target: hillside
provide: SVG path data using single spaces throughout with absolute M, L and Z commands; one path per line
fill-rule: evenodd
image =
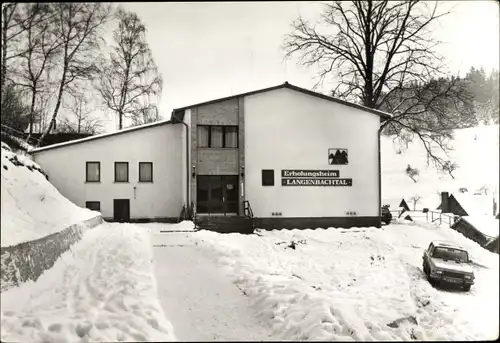
M 439 192 L 444 191 L 456 194 L 460 188 L 467 188 L 469 196 L 479 191 L 483 187 L 487 188 L 487 195 L 488 199 L 483 206 L 491 214 L 493 206 L 492 197 L 494 193 L 498 204 L 499 178 L 499 125 L 492 125 L 463 129 L 454 130 L 454 140 L 449 144 L 454 148 L 449 153 L 449 159 L 457 163 L 459 167 L 453 174 L 455 179 L 444 172 L 438 172 L 433 165 L 427 165 L 426 151 L 421 142 L 416 138 L 406 147 L 393 142 L 391 137 L 383 136 L 381 140 L 382 178 L 382 203 L 391 205 L 393 209 L 399 205 L 403 196 L 412 210 L 414 205 L 408 200 L 416 194 L 422 197 L 416 208 L 421 209 L 425 207 L 436 209 L 440 202 Z M 420 174 L 417 183 L 413 182 L 406 174 L 405 170 L 408 164 L 419 170 Z
M 99 213 L 78 207 L 63 196 L 58 191 L 46 178 L 38 165 L 25 155 L 13 152 L 8 145 L 2 142 L 1 149 L 1 178 L 1 247 L 14 245 L 23 242 L 40 238 L 62 230 L 71 225 L 99 215 Z

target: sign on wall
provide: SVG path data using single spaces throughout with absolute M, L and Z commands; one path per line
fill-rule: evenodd
M 352 179 L 348 178 L 338 179 L 319 179 L 287 178 L 282 178 L 282 186 L 352 186 Z
M 346 149 L 333 148 L 328 150 L 328 161 L 329 165 L 343 165 L 348 164 L 348 150 Z
M 321 177 L 339 177 L 339 170 L 282 170 L 282 177 L 284 178 L 293 177 L 300 178 Z
M 339 178 L 339 170 L 281 170 L 282 182 L 282 186 L 352 186 L 352 178 Z

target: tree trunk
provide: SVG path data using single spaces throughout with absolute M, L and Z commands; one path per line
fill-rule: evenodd
M 34 118 L 34 114 L 36 99 L 36 82 L 34 83 L 34 87 L 32 90 L 32 95 L 30 111 L 30 117 L 29 134 L 26 142 L 29 143 L 29 141 L 33 133 Z
M 82 115 L 82 105 L 80 102 L 79 106 L 78 121 L 77 133 L 80 134 L 81 127 Z
M 119 116 L 119 130 L 123 129 L 122 128 L 123 122 L 123 117 L 124 113 L 123 110 L 125 106 L 126 97 L 128 92 L 128 80 L 130 72 L 130 65 L 131 61 L 127 61 L 127 66 L 125 71 L 125 75 L 124 82 L 122 87 L 120 103 Z
M 372 29 L 370 25 L 370 21 L 372 13 L 372 1 L 370 0 L 368 2 L 368 7 L 366 15 L 365 45 L 366 70 L 365 95 L 364 106 L 371 108 L 374 108 L 373 98 L 374 100 L 373 78 L 374 62 L 374 58 L 371 46 L 371 39 Z
M 2 14 L 4 21 L 2 29 L 2 52 L 1 73 L 1 90 L 3 94 L 6 76 L 7 66 L 6 62 L 7 52 L 7 29 L 8 23 L 6 19 L 7 15 L 7 11 L 8 5 L 5 5 L 2 10 Z
M 55 120 L 57 116 L 62 100 L 62 98 L 64 91 L 64 87 L 66 80 L 66 75 L 68 66 L 65 64 L 59 88 L 57 102 L 53 113 L 47 129 L 42 135 L 39 140 L 38 145 L 39 146 L 44 139 L 50 132 L 55 125 Z

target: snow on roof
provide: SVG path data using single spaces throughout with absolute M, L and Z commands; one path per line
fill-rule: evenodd
M 449 241 L 433 241 L 433 244 L 436 246 L 442 246 L 455 247 L 462 248 L 461 246 L 453 242 Z
M 163 120 L 156 122 L 127 128 L 109 133 L 100 134 L 80 139 L 73 140 L 65 142 L 54 144 L 47 146 L 33 149 L 29 150 L 30 153 L 34 153 L 56 148 L 89 141 L 93 140 L 107 137 L 115 135 L 134 131 L 147 128 L 168 124 L 174 124 L 169 120 Z
M 491 216 L 465 216 L 461 218 L 476 228 L 480 232 L 489 237 L 493 238 L 499 236 L 499 220 L 494 217 L 490 215 Z
M 493 210 L 493 199 L 491 195 L 477 195 L 462 193 L 456 193 L 452 194 L 469 216 L 478 216 L 491 215 Z

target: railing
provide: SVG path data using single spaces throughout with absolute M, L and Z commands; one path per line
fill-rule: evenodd
M 244 203 L 244 215 L 248 217 L 253 220 L 254 216 L 252 209 L 248 200 L 245 200 Z
M 10 136 L 32 145 L 38 145 L 40 142 L 40 140 L 34 137 L 30 137 L 28 133 L 22 132 L 3 124 L 0 124 L 2 133 L 4 133 Z M 23 143 L 19 142 L 20 146 L 21 145 Z M 28 138 L 29 137 L 28 141 L 26 141 Z
M 245 200 L 244 203 L 244 215 L 250 219 L 252 224 L 252 228 L 255 229 L 255 225 L 254 214 L 252 209 L 248 200 Z
M 459 216 L 452 214 L 438 212 L 429 210 L 430 211 L 425 212 L 421 210 L 419 211 L 413 210 L 390 210 L 391 213 L 396 214 L 398 218 L 402 218 L 404 214 L 409 214 L 413 218 L 418 218 L 422 219 L 424 218 L 429 222 L 434 223 L 439 222 L 440 226 L 443 222 L 449 224 L 447 225 L 451 227 L 456 220 Z

